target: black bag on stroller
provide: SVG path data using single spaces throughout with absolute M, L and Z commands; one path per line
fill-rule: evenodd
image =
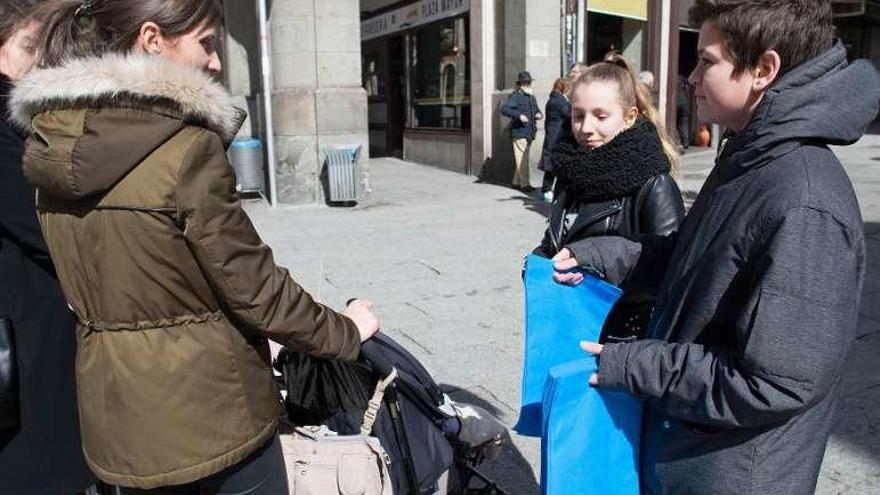
M 363 345 L 359 359 L 353 363 L 315 358 L 283 348 L 275 364 L 282 374 L 287 392 L 285 403 L 289 419 L 297 425 L 325 425 L 342 435 L 358 434 L 369 399 L 379 380 L 391 374 L 392 368 L 397 370 L 397 377 L 387 391 L 371 434 L 378 438 L 391 459 L 390 470 L 395 495 L 452 494 L 504 494 L 503 489 L 474 469 L 477 465 L 498 452 L 506 428 L 481 409 L 451 401 L 417 359 L 387 335 L 379 334 Z

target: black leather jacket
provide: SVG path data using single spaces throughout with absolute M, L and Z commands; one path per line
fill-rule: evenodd
M 651 177 L 635 194 L 603 202 L 582 204 L 571 201 L 563 188 L 557 187 L 547 229 L 541 245 L 534 250 L 535 254 L 550 258 L 567 245 L 587 237 L 606 236 L 617 236 L 630 237 L 643 234 L 668 235 L 676 231 L 684 218 L 685 212 L 681 193 L 674 179 L 668 173 L 664 172 Z M 602 333 L 601 342 L 624 342 L 643 338 L 652 314 L 657 288 L 634 280 L 621 287 L 625 292 L 607 318 Z M 565 236 L 561 235 L 563 222 L 566 212 L 577 209 L 579 213 Z
M 605 202 L 581 204 L 572 202 L 564 189 L 557 187 L 549 219 L 549 224 L 542 242 L 534 251 L 535 254 L 550 258 L 566 245 L 587 237 L 611 235 L 628 237 L 643 234 L 667 235 L 677 230 L 685 214 L 681 193 L 674 179 L 667 173 L 661 173 L 648 180 L 635 194 Z M 566 212 L 574 209 L 579 211 L 576 219 L 566 235 L 561 235 L 563 222 Z

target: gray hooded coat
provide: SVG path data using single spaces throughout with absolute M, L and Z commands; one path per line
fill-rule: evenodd
M 767 93 L 746 128 L 727 140 L 714 168 L 677 235 L 631 241 L 620 238 L 588 239 L 570 247 L 581 264 L 600 270 L 612 281 L 662 275 L 661 288 L 648 334 L 654 338 L 629 344 L 607 344 L 600 358 L 599 386 L 625 389 L 646 403 L 641 452 L 642 492 L 649 494 L 746 494 L 801 495 L 813 493 L 832 422 L 844 360 L 857 330 L 859 298 L 865 271 L 864 227 L 851 182 L 829 146 L 856 142 L 879 110 L 880 76 L 865 60 L 848 64 L 844 47 L 839 43 L 823 55 L 789 71 Z

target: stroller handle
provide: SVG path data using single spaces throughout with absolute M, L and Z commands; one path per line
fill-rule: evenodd
M 394 364 L 384 356 L 378 348 L 378 345 L 370 339 L 361 344 L 360 358 L 368 362 L 373 368 L 375 370 L 383 376 L 388 376 L 394 371 Z

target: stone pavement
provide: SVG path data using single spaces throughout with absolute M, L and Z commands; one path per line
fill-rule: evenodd
M 270 208 L 256 201 L 246 206 L 263 238 L 274 248 L 278 263 L 288 267 L 296 279 L 324 303 L 339 309 L 349 297 L 373 299 L 385 330 L 420 358 L 439 382 L 452 388 L 456 398 L 484 406 L 509 426 L 515 422 L 519 394 L 522 347 L 522 295 L 520 275 L 522 256 L 538 244 L 543 234 L 547 206 L 512 189 L 478 182 L 472 177 L 392 159 L 371 160 L 372 195 L 354 208 L 301 207 Z M 859 337 L 843 379 L 843 395 L 838 423 L 828 448 L 818 491 L 822 495 L 880 493 L 880 304 L 880 173 L 880 136 L 868 136 L 855 146 L 838 150 L 857 188 L 869 237 L 869 270 L 863 298 Z M 535 494 L 539 477 L 540 448 L 538 440 L 513 436 L 501 458 L 484 469 L 513 494 Z M 693 152 L 685 156 L 680 179 L 687 199 L 692 199 L 712 165 L 713 152 Z

